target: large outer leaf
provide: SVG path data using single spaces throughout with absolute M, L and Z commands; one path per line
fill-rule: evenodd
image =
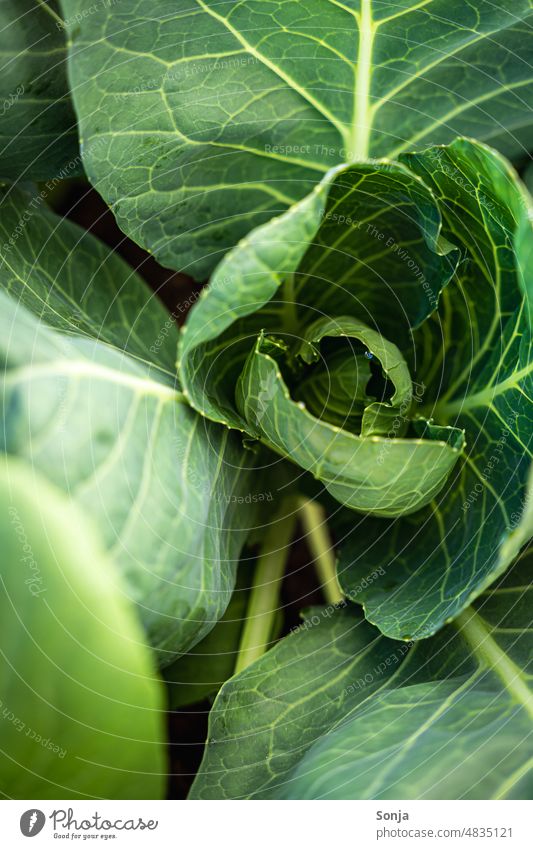
M 105 342 L 167 372 L 167 379 L 174 380 L 177 337 L 176 324 L 161 303 L 135 271 L 115 253 L 88 232 L 49 211 L 40 197 L 12 187 L 0 188 L 0 286 L 51 327 L 68 334 L 81 335 Z
M 128 356 L 94 340 L 67 337 L 50 330 L 1 292 L 0 328 L 3 401 L 2 449 L 24 458 L 73 499 L 96 522 L 110 556 L 126 579 L 128 596 L 136 602 L 150 640 L 164 664 L 202 638 L 223 614 L 233 589 L 236 564 L 250 518 L 244 498 L 250 494 L 250 479 L 243 467 L 249 460 L 236 434 L 203 420 L 190 409 L 176 389 L 155 380 L 146 368 Z
M 533 694 L 531 687 L 531 593 L 524 585 L 529 569 L 517 566 L 498 587 L 483 595 L 453 624 L 431 640 L 409 645 L 384 638 L 350 606 L 342 610 L 311 610 L 301 628 L 223 686 L 212 709 L 207 749 L 191 794 L 193 798 L 255 798 L 446 799 L 529 798 L 533 787 L 531 729 Z
M 448 141 L 459 133 L 486 139 L 509 155 L 520 152 L 531 142 L 531 68 L 526 58 L 531 37 L 531 0 L 475 0 L 440 0 L 397 2 L 377 0 L 286 0 L 282 3 L 190 0 L 154 0 L 147 9 L 135 0 L 122 0 L 119 8 L 101 7 L 77 22 L 73 17 L 85 9 L 85 0 L 62 0 L 65 16 L 71 20 L 70 72 L 74 99 L 80 121 L 85 166 L 91 180 L 113 208 L 122 228 L 134 239 L 153 250 L 161 263 L 205 277 L 220 257 L 246 233 L 309 192 L 321 174 L 334 164 L 368 156 L 395 156 L 414 145 Z
M 155 676 L 140 628 L 123 597 L 122 588 L 91 527 L 80 512 L 34 471 L 4 456 L 0 469 L 0 536 L 3 554 L 0 581 L 1 720 L 0 727 L 0 793 L 14 799 L 99 798 L 158 798 L 164 793 L 165 771 L 162 687 Z
M 66 73 L 66 58 L 65 29 L 59 14 L 59 4 L 54 0 L 39 3 L 34 0 L 1 0 L 0 10 L 0 178 L 31 180 L 44 180 L 72 176 L 80 171 L 81 166 L 78 150 L 76 119 L 71 103 Z
M 532 231 L 528 211 L 532 204 L 508 164 L 485 148 L 461 139 L 449 146 L 406 157 L 406 161 L 431 186 L 440 200 L 445 236 L 462 247 L 463 261 L 455 280 L 443 291 L 441 309 L 415 334 L 414 347 L 420 356 L 419 379 L 425 384 L 428 401 L 426 413 L 447 424 L 466 430 L 467 452 L 450 477 L 445 488 L 425 512 L 395 522 L 377 522 L 370 518 L 355 524 L 352 515 L 336 516 L 340 546 L 339 580 L 350 597 L 364 604 L 369 619 L 394 638 L 428 636 L 454 616 L 508 567 L 513 552 L 510 541 L 526 495 L 526 484 L 531 455 L 533 380 L 531 324 L 533 297 Z M 367 587 L 361 579 L 380 566 L 383 571 L 376 582 Z M 529 534 L 533 534 L 533 522 L 529 522 Z

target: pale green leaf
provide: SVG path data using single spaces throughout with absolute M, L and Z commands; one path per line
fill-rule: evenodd
M 143 634 L 128 604 L 122 583 L 83 514 L 33 468 L 3 456 L 0 471 L 0 535 L 2 550 L 0 577 L 0 650 L 1 654 L 0 791 L 4 797 L 20 799 L 134 799 L 161 798 L 164 793 L 166 765 L 164 750 L 163 692 L 152 665 L 150 654 L 143 642 Z
M 253 455 L 243 450 L 238 436 L 199 417 L 172 386 L 157 381 L 144 365 L 111 347 L 86 338 L 68 337 L 48 328 L 10 298 L 0 292 L 0 362 L 2 369 L 2 450 L 23 458 L 69 496 L 97 526 L 110 559 L 124 578 L 128 597 L 135 602 L 149 638 L 163 665 L 196 643 L 213 627 L 227 607 L 233 588 L 237 561 L 249 527 L 254 505 L 245 501 L 252 491 L 248 469 L 254 464 Z

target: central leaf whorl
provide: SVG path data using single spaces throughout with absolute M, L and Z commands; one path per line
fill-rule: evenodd
M 412 383 L 407 365 L 397 346 L 387 340 L 377 331 L 350 316 L 341 316 L 336 318 L 319 318 L 303 331 L 301 338 L 291 344 L 291 339 L 264 333 L 260 341 L 260 350 L 275 360 L 292 399 L 318 419 L 358 435 L 388 434 L 394 421 L 394 436 L 401 436 L 405 432 L 412 399 Z M 260 388 L 256 418 L 259 423 L 269 402 L 271 385 L 266 384 Z M 237 403 L 244 404 L 244 396 L 238 391 Z

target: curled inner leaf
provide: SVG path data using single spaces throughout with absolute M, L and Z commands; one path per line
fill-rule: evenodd
M 180 376 L 191 403 L 206 416 L 246 432 L 313 475 L 341 504 L 362 512 L 391 517 L 412 513 L 427 504 L 441 489 L 465 446 L 462 428 L 432 426 L 413 403 L 414 376 L 409 369 L 418 365 L 410 349 L 413 332 L 435 312 L 441 295 L 458 265 L 459 252 L 441 233 L 441 214 L 436 198 L 421 179 L 400 163 L 369 162 L 333 169 L 306 199 L 243 240 L 218 268 L 204 297 L 191 313 L 180 343 Z
M 402 420 L 395 429 L 395 436 L 405 433 L 413 392 L 408 366 L 398 347 L 384 338 L 378 331 L 367 326 L 360 320 L 347 316 L 332 319 L 320 318 L 308 327 L 295 355 L 306 363 L 316 362 L 316 367 L 308 375 L 297 391 L 315 414 L 350 431 L 366 435 L 387 433 L 393 420 L 400 414 Z
M 464 438 L 462 431 L 455 428 L 427 429 L 422 439 L 416 431 L 412 438 L 400 438 L 394 430 L 394 421 L 399 421 L 398 430 L 407 430 L 412 390 L 407 366 L 396 346 L 380 339 L 379 335 L 359 322 L 346 319 L 336 323 L 322 321 L 309 329 L 308 335 L 293 352 L 283 340 L 261 333 L 247 359 L 236 388 L 236 406 L 246 422 L 248 431 L 272 448 L 313 474 L 335 498 L 353 509 L 385 516 L 395 516 L 413 512 L 428 502 L 439 491 L 463 448 Z M 353 413 L 344 427 L 331 421 L 339 412 L 326 404 L 320 417 L 299 398 L 304 381 L 293 395 L 283 372 L 290 371 L 294 362 L 311 360 L 310 369 L 317 354 L 310 341 L 346 337 L 349 329 L 354 339 L 366 338 L 381 355 L 383 372 L 387 379 L 382 385 L 392 384 L 391 400 L 356 400 Z M 372 427 L 389 428 L 391 435 L 367 434 Z M 355 391 L 360 394 L 362 384 L 358 380 Z M 408 406 L 403 414 L 401 403 Z M 321 403 L 315 396 L 313 403 Z M 372 381 L 371 373 L 367 385 Z

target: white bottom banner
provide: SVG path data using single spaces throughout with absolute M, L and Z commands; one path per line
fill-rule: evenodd
M 273 842 L 282 849 L 303 845 L 307 849 L 322 849 L 339 840 L 350 849 L 366 849 L 370 847 L 405 847 L 409 849 L 425 849 L 431 847 L 462 847 L 531 849 L 531 810 L 528 802 L 388 801 L 307 801 L 303 802 L 221 801 L 10 801 L 0 803 L 0 819 L 3 847 L 28 846 L 28 839 L 35 838 L 35 847 L 57 845 L 67 842 L 96 845 L 174 847 L 186 844 L 209 848 L 229 844 L 235 849 L 272 849 Z

